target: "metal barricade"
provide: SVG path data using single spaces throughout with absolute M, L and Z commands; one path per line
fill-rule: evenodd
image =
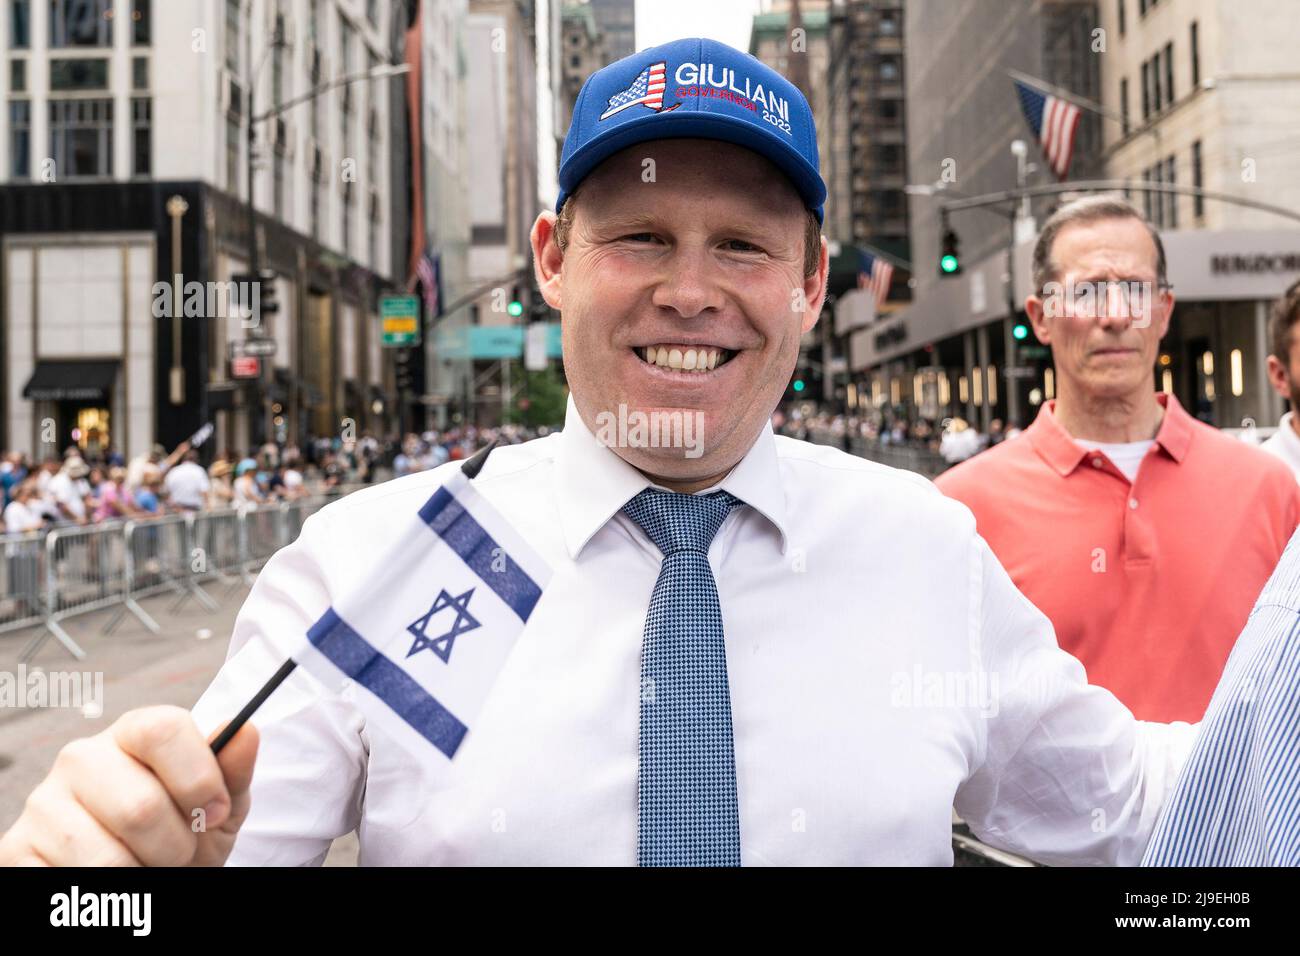
M 850 449 L 853 454 L 888 466 L 918 473 L 932 480 L 950 466 L 940 454 L 927 448 L 910 445 L 883 444 L 870 439 L 854 438 L 850 442 Z
M 253 582 L 252 572 L 260 568 L 281 545 L 284 539 L 283 526 L 284 520 L 280 504 L 246 505 L 240 509 L 239 516 L 241 565 L 239 570 L 245 582 L 251 586 Z
M 104 626 L 103 633 L 111 633 L 129 611 L 153 633 L 158 634 L 161 629 L 158 623 L 139 603 L 139 598 L 168 591 L 174 592 L 178 597 L 170 610 L 174 611 L 191 596 L 213 612 L 219 605 L 204 593 L 191 576 L 191 547 L 193 515 L 186 513 L 151 518 L 127 520 L 124 527 L 126 577 L 121 610 Z
M 193 515 L 191 551 L 191 577 L 196 584 L 216 580 L 226 585 L 225 597 L 239 585 L 243 562 L 240 546 L 241 535 L 240 528 L 241 514 L 234 507 L 197 513 Z
M 45 617 L 42 588 L 45 572 L 45 535 L 41 530 L 14 534 L 0 534 L 0 632 L 28 627 L 41 623 Z
M 68 525 L 56 527 L 45 535 L 44 604 L 43 630 L 29 643 L 20 656 L 23 661 L 30 660 L 51 635 L 77 659 L 85 658 L 84 652 L 61 626 L 62 619 L 117 604 L 122 601 L 126 592 L 126 559 L 121 521 L 112 521 L 91 526 Z

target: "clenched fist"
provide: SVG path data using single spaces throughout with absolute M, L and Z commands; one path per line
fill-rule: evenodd
M 48 776 L 28 797 L 22 815 L 0 840 L 0 865 L 51 865 L 55 866 L 222 865 L 249 810 L 249 791 L 259 739 L 253 725 L 245 725 L 216 757 L 187 710 L 161 705 L 130 711 L 99 735 L 70 742 L 60 752 Z

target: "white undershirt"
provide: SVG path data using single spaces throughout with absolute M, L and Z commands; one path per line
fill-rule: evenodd
M 1141 461 L 1154 443 L 1154 439 L 1123 443 L 1095 443 L 1091 442 L 1081 443 L 1091 451 L 1101 451 L 1131 483 L 1135 480 Z

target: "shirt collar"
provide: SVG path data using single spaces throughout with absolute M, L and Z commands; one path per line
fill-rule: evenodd
M 1030 440 L 1035 451 L 1055 470 L 1062 476 L 1068 476 L 1087 455 L 1088 450 L 1073 438 L 1059 422 L 1054 413 L 1056 400 L 1043 403 L 1033 424 L 1023 435 Z M 1172 394 L 1157 393 L 1156 399 L 1166 410 L 1154 441 L 1176 462 L 1181 464 L 1186 456 L 1193 434 L 1192 419 Z
M 636 494 L 653 484 L 650 480 L 595 437 L 582 419 L 570 395 L 557 458 L 557 483 L 556 496 L 565 542 L 571 557 L 576 558 L 591 538 Z M 707 491 L 726 490 L 763 515 L 780 532 L 782 553 L 788 546 L 785 499 L 771 423 L 767 421 L 749 451 L 722 481 Z

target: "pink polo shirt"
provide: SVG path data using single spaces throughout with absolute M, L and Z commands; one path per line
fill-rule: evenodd
M 973 510 L 979 530 L 1019 588 L 1053 623 L 1060 646 L 1084 663 L 1090 682 L 1111 690 L 1139 719 L 1200 721 L 1237 636 L 1300 519 L 1300 489 L 1288 468 L 1275 458 L 1192 418 L 1172 396 L 1158 395 L 1167 412 L 1132 484 L 1101 451 L 1089 451 L 1066 432 L 1053 415 L 1055 402 L 1044 403 L 1034 423 L 1019 438 L 1008 440 L 940 475 L 937 486 Z

